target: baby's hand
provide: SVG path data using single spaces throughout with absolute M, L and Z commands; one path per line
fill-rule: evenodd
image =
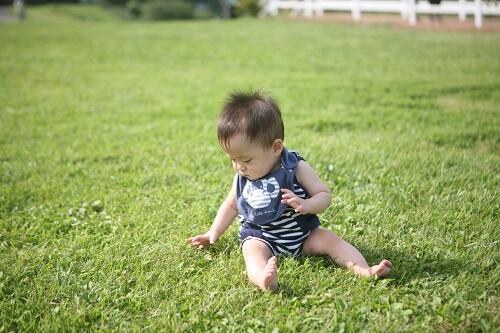
M 307 214 L 309 210 L 309 207 L 306 200 L 302 199 L 295 195 L 295 193 L 288 189 L 286 189 L 282 188 L 281 190 L 283 193 L 281 203 L 283 204 L 287 204 L 293 208 L 294 208 L 295 212 L 303 214 Z
M 201 235 L 200 235 L 188 238 L 185 243 L 192 245 L 190 246 L 196 247 L 199 249 L 203 249 L 216 242 L 217 241 L 216 237 L 214 237 L 210 231 L 206 233 Z

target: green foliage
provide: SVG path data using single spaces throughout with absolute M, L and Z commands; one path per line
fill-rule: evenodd
M 235 8 L 237 17 L 238 16 L 248 15 L 251 16 L 257 16 L 259 13 L 261 9 L 258 0 L 239 0 L 236 4 Z
M 97 2 L 98 3 L 110 6 L 125 6 L 129 0 L 96 0 Z
M 0 23 L 0 302 L 0 332 L 109 331 L 226 332 L 495 332 L 500 325 L 499 262 L 500 87 L 499 34 L 425 31 L 343 25 L 327 22 L 272 20 L 141 22 L 118 21 L 100 7 L 43 6 L 32 8 L 25 23 Z M 247 281 L 235 223 L 215 246 L 206 251 L 191 250 L 183 243 L 187 237 L 207 230 L 232 181 L 233 170 L 216 142 L 215 121 L 220 105 L 231 90 L 262 86 L 275 96 L 283 110 L 287 147 L 299 150 L 333 191 L 333 204 L 321 217 L 321 223 L 358 247 L 371 263 L 386 257 L 394 263 L 394 273 L 386 280 L 361 279 L 323 258 L 279 258 L 280 291 L 276 294 L 262 294 Z
M 150 20 L 188 19 L 193 18 L 195 14 L 195 2 L 191 0 L 101 0 L 100 3 L 107 5 L 108 9 L 112 8 L 115 10 L 118 8 L 123 8 L 128 12 L 129 17 Z
M 35 16 L 28 18 L 28 20 L 38 20 L 42 22 L 46 22 L 55 21 L 61 23 L 73 23 L 76 21 L 92 23 L 93 22 L 99 22 L 103 23 L 117 21 L 121 18 L 111 10 L 104 10 L 99 6 L 88 4 L 70 5 L 72 4 L 57 4 L 53 5 L 45 5 L 30 9 L 29 12 Z
M 201 1 L 189 0 L 110 0 L 101 0 L 101 3 L 105 4 L 108 9 L 113 8 L 124 8 L 128 13 L 129 18 L 152 20 L 164 20 L 181 19 L 202 18 L 215 17 L 220 11 L 220 7 L 217 0 L 205 0 Z
M 154 0 L 152 1 L 148 1 L 143 4 L 140 9 L 141 15 L 145 18 L 155 20 L 182 19 L 188 19 L 194 17 L 194 4 L 185 0 L 170 0 L 166 1 L 162 0 Z
M 43 4 L 68 3 L 77 3 L 81 1 L 79 0 L 25 0 L 25 3 L 28 5 L 38 5 Z M 9 2 L 12 3 L 12 1 Z
M 141 16 L 142 12 L 142 4 L 140 1 L 136 0 L 131 0 L 126 3 L 126 8 L 132 17 L 137 18 Z

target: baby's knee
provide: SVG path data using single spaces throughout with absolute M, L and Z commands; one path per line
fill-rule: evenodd
M 341 242 L 342 242 L 342 239 L 329 229 L 317 228 L 312 231 L 310 235 L 304 244 L 304 253 L 307 255 L 325 255 L 329 254 L 331 249 Z
M 342 240 L 339 236 L 332 231 L 328 229 L 324 228 L 317 228 L 312 232 L 316 232 L 318 241 L 331 243 L 332 242 L 337 242 Z

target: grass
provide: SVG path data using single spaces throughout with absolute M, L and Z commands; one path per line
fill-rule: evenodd
M 199 21 L 160 23 L 122 22 L 95 7 L 51 6 L 31 8 L 26 23 L 0 23 L 0 332 L 18 331 L 129 330 L 180 332 L 261 332 L 325 331 L 344 332 L 495 331 L 499 330 L 499 253 L 500 35 L 496 33 L 461 33 L 400 30 L 384 27 L 343 26 L 328 22 L 273 20 Z M 246 279 L 235 223 L 217 244 L 207 251 L 196 251 L 183 244 L 186 237 L 206 231 L 233 178 L 230 164 L 218 148 L 214 126 L 219 106 L 230 90 L 258 86 L 271 91 L 283 108 L 287 146 L 300 151 L 334 192 L 333 204 L 321 217 L 322 223 L 359 248 L 371 263 L 387 257 L 396 267 L 389 280 L 360 279 L 323 258 L 279 258 L 280 292 L 276 295 L 259 293 Z

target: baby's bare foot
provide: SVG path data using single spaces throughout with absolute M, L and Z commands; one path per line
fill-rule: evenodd
M 277 258 L 274 256 L 269 259 L 267 264 L 264 269 L 264 275 L 262 285 L 262 289 L 264 290 L 268 290 L 277 291 L 278 287 L 277 276 Z
M 388 275 L 391 270 L 393 264 L 389 261 L 384 259 L 377 265 L 371 266 L 368 270 L 366 275 L 371 276 L 375 275 L 379 277 L 384 277 Z

